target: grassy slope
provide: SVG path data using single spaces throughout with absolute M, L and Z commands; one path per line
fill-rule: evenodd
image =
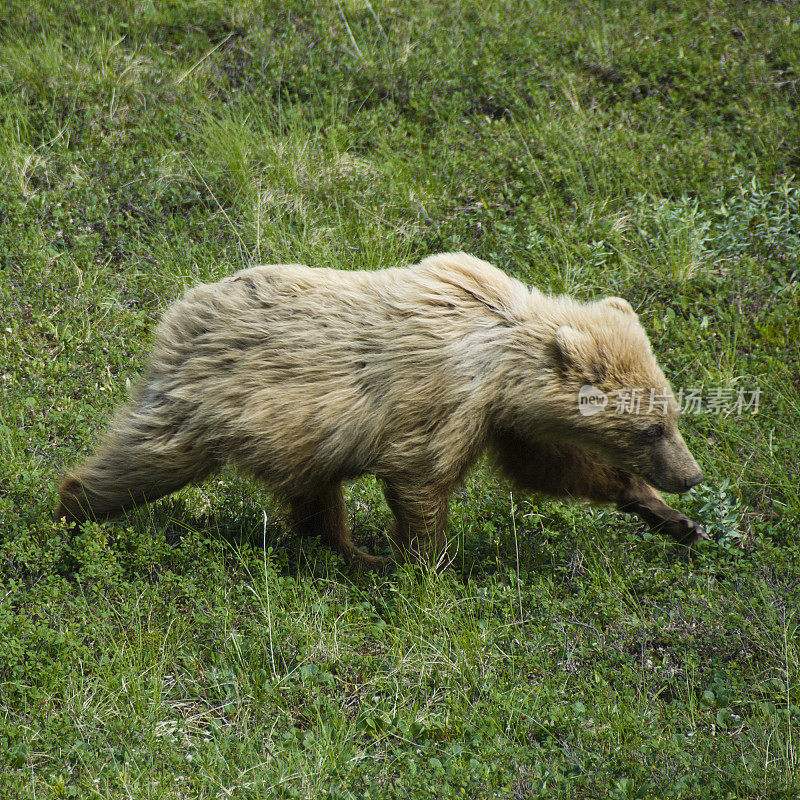
M 787 4 L 467 2 L 292 2 L 11 0 L 0 32 L 0 797 L 422 797 L 434 785 L 441 797 L 791 797 L 798 789 L 798 433 L 798 169 L 798 16 Z M 686 417 L 686 439 L 712 479 L 708 488 L 680 501 L 721 540 L 689 561 L 617 513 L 515 497 L 483 469 L 454 497 L 452 532 L 461 544 L 453 570 L 442 576 L 402 572 L 388 579 L 353 575 L 317 544 L 293 542 L 260 489 L 230 474 L 69 543 L 49 519 L 57 474 L 90 449 L 97 430 L 144 361 L 148 332 L 162 309 L 187 285 L 262 260 L 375 269 L 454 247 L 469 250 L 550 291 L 623 294 L 637 306 L 676 387 L 760 386 L 764 393 L 759 415 Z M 350 487 L 352 522 L 365 545 L 380 551 L 388 514 L 373 480 Z

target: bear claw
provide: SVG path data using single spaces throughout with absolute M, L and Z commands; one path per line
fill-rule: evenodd
M 678 519 L 665 522 L 663 531 L 679 542 L 687 546 L 692 546 L 700 541 L 709 540 L 710 538 L 703 526 L 686 517 L 683 517 Z

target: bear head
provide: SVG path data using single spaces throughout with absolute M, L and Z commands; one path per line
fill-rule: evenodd
M 584 313 L 557 327 L 552 338 L 551 354 L 554 360 L 560 416 L 549 423 L 564 438 L 598 453 L 609 463 L 639 475 L 655 488 L 669 492 L 683 492 L 704 480 L 700 468 L 688 449 L 677 427 L 680 411 L 669 385 L 653 354 L 649 340 L 630 304 L 621 298 L 610 297 L 583 307 Z

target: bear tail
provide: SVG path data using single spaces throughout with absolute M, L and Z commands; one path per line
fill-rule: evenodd
M 61 482 L 58 489 L 60 499 L 53 516 L 54 521 L 66 520 L 67 523 L 74 523 L 79 525 L 87 519 L 90 506 L 90 501 L 86 497 L 80 479 L 69 473 Z
M 158 499 L 206 476 L 220 464 L 205 443 L 200 431 L 193 429 L 190 420 L 175 413 L 163 413 L 135 403 L 119 411 L 105 435 L 97 454 L 64 478 L 59 487 L 60 501 L 54 514 L 57 521 L 63 518 L 78 525 L 88 520 L 103 521 L 119 515 L 128 509 Z

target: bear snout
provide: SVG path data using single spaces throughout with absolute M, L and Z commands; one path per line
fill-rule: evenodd
M 702 482 L 705 478 L 702 472 L 698 471 L 688 477 L 684 477 L 676 475 L 663 474 L 659 474 L 652 472 L 643 474 L 643 476 L 651 486 L 661 491 L 670 493 L 681 494 Z
M 684 491 L 687 491 L 697 485 L 701 483 L 705 480 L 705 476 L 702 472 L 698 472 L 697 474 L 691 477 L 684 480 Z
M 679 432 L 675 429 L 671 435 L 666 436 L 652 446 L 649 468 L 644 476 L 652 486 L 662 491 L 680 494 L 687 491 L 704 480 L 704 475 L 699 465 L 692 456 Z

